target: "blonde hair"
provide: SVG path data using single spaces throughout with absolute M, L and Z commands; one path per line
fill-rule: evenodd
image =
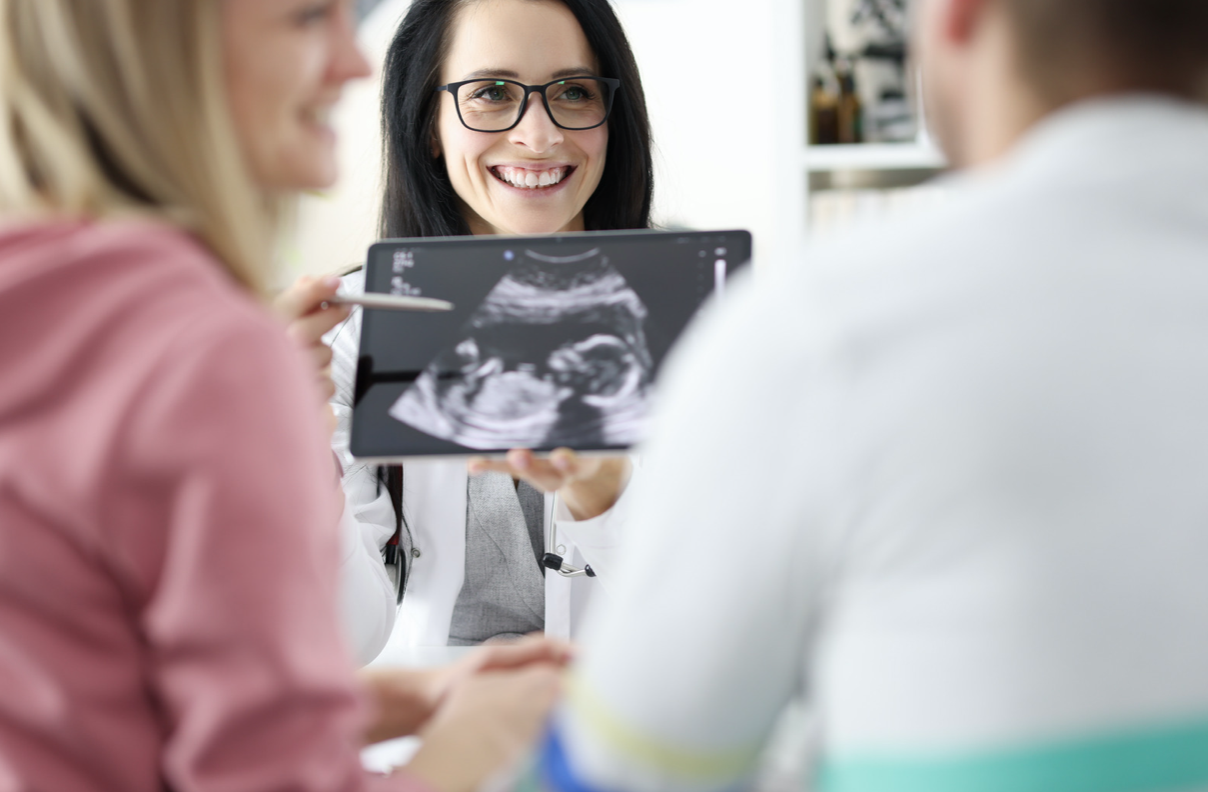
M 185 228 L 210 249 L 239 283 L 263 296 L 268 280 L 276 214 L 274 202 L 254 185 L 242 155 L 226 99 L 219 0 L 0 0 L 0 212 L 47 212 L 101 219 L 135 215 L 160 220 Z

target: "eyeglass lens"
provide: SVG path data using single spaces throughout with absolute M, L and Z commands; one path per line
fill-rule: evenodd
M 500 131 L 513 126 L 518 120 L 524 108 L 525 88 L 515 83 L 497 80 L 482 80 L 464 84 L 458 89 L 457 101 L 462 121 L 469 128 L 478 131 Z M 582 77 L 558 82 L 545 88 L 550 112 L 556 124 L 567 129 L 585 129 L 599 126 L 605 120 L 611 103 L 608 84 L 594 78 Z

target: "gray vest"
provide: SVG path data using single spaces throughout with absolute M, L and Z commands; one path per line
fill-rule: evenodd
M 468 478 L 464 582 L 453 611 L 448 645 L 457 646 L 474 645 L 494 637 L 514 637 L 544 629 L 544 571 L 538 562 L 544 551 L 544 496 L 523 481 L 518 488 L 510 476 L 498 472 Z

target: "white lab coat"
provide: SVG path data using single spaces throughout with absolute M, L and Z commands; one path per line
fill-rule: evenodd
M 357 659 L 366 664 L 391 640 L 410 646 L 446 646 L 452 615 L 464 578 L 465 556 L 467 473 L 463 459 L 413 459 L 404 464 L 404 510 L 414 547 L 406 593 L 396 619 L 395 598 L 382 562 L 381 551 L 395 530 L 395 517 L 388 491 L 378 483 L 376 466 L 354 460 L 349 450 L 353 389 L 361 326 L 360 308 L 326 337 L 333 350 L 332 376 L 337 389 L 331 403 L 338 422 L 332 444 L 344 467 L 345 510 L 342 519 L 345 552 L 342 570 L 342 609 L 347 633 Z M 588 601 L 606 582 L 630 501 L 628 488 L 611 510 L 591 520 L 575 521 L 563 504 L 546 494 L 546 536 L 549 541 L 549 515 L 554 509 L 559 549 L 554 549 L 573 567 L 591 566 L 598 576 L 569 578 L 550 571 L 545 576 L 545 633 L 572 639 Z M 363 271 L 345 276 L 343 290 L 353 294 L 363 291 Z

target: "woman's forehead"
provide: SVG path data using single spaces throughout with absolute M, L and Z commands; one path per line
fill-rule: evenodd
M 463 5 L 453 18 L 449 49 L 442 67 L 442 82 L 453 82 L 483 76 L 515 79 L 529 83 L 542 83 L 567 75 L 572 69 L 579 73 L 598 73 L 597 61 L 577 20 L 566 6 L 555 0 L 482 0 Z

